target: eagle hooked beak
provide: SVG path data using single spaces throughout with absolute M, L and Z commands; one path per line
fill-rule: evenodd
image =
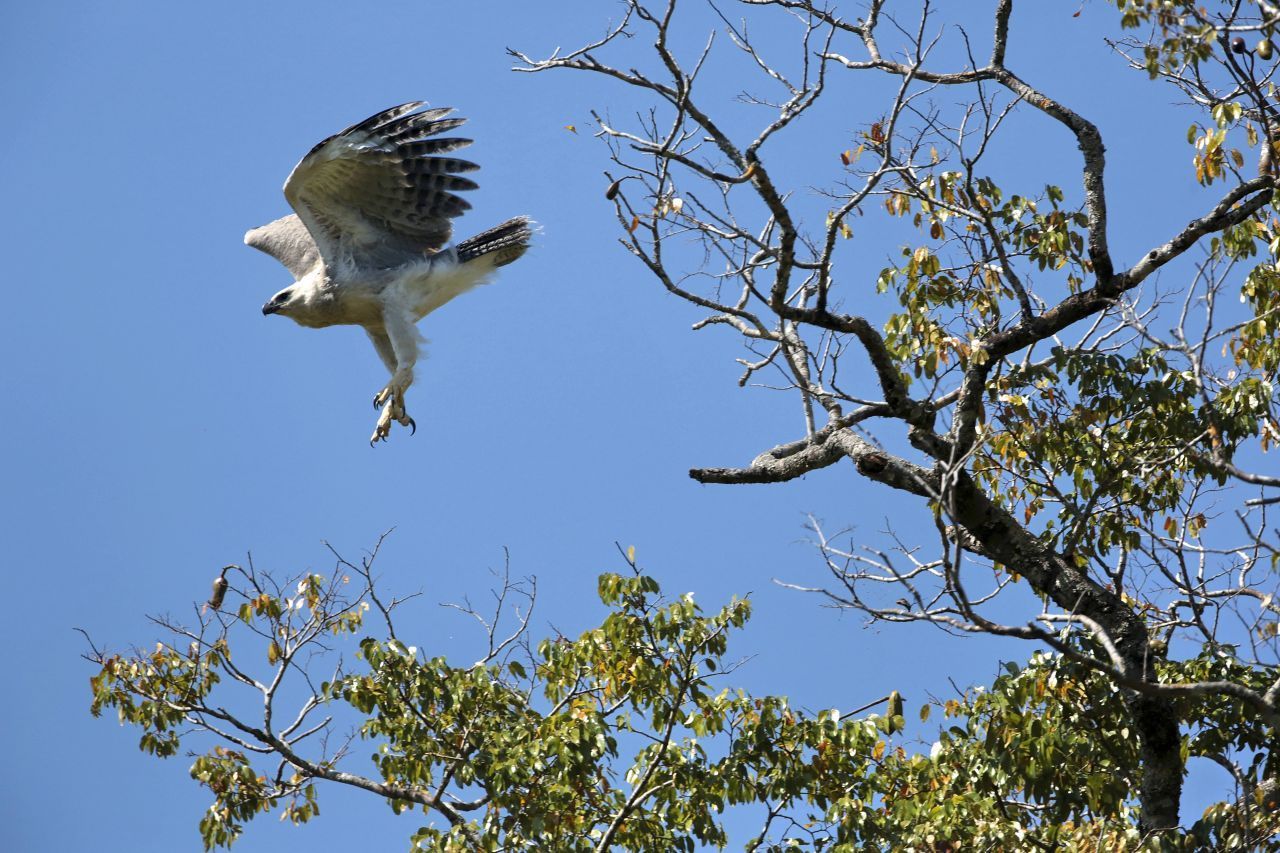
M 285 289 L 274 295 L 268 302 L 263 305 L 262 312 L 264 316 L 280 312 L 289 301 L 292 295 L 291 289 Z

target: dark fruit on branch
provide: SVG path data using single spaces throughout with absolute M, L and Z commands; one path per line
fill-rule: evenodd
M 229 584 L 224 574 L 215 579 L 212 586 L 212 595 L 208 602 L 209 607 L 214 610 L 220 609 L 224 600 L 225 594 Z
M 1231 48 L 1235 53 L 1242 54 L 1246 52 L 1247 48 L 1244 40 L 1241 36 L 1236 36 L 1231 41 Z

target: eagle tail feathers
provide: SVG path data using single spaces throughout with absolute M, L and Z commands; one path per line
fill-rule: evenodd
M 490 260 L 495 268 L 512 263 L 524 254 L 529 247 L 533 235 L 534 223 L 528 216 L 518 216 L 458 243 L 456 247 L 457 259 L 459 263 L 465 263 L 484 256 L 492 256 Z

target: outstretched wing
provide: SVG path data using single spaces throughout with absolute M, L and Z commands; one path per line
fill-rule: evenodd
M 309 231 L 327 268 L 389 268 L 440 250 L 450 240 L 453 219 L 471 206 L 454 192 L 475 189 L 476 183 L 458 174 L 479 168 L 475 163 L 441 155 L 469 145 L 471 140 L 459 138 L 431 138 L 465 123 L 465 118 L 444 118 L 452 108 L 421 110 L 424 102 L 412 102 L 381 112 L 317 144 L 296 166 L 284 185 L 285 196 Z
M 245 243 L 274 257 L 288 269 L 299 280 L 313 268 L 320 259 L 319 251 L 307 228 L 295 213 L 246 232 L 244 239 Z

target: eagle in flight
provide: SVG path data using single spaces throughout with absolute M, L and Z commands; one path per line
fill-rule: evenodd
M 498 269 L 525 254 L 532 235 L 532 220 L 521 215 L 450 247 L 452 220 L 471 206 L 455 193 L 478 187 L 462 174 L 479 168 L 476 164 L 446 155 L 472 143 L 469 139 L 438 136 L 465 123 L 465 118 L 446 118 L 452 108 L 423 109 L 425 102 L 411 102 L 385 110 L 318 143 L 295 167 L 284 184 L 284 195 L 295 213 L 246 232 L 245 243 L 274 257 L 294 275 L 294 283 L 275 294 L 262 308 L 264 315 L 281 314 L 308 328 L 352 323 L 363 327 L 392 377 L 373 399 L 380 412 L 370 444 L 387 439 L 393 421 L 417 430 L 405 407 L 405 393 L 413 381 L 419 343 L 416 322 L 455 297 L 484 282 Z

